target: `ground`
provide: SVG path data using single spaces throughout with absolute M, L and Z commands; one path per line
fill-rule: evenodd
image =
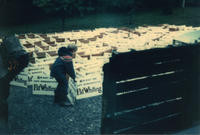
M 74 107 L 61 107 L 53 103 L 53 97 L 51 96 L 32 95 L 31 90 L 32 89 L 28 89 L 19 87 L 11 87 L 10 91 L 10 95 L 8 100 L 9 104 L 9 123 L 10 131 L 12 135 L 17 134 L 58 134 L 62 135 L 67 134 L 100 134 L 101 118 L 101 96 L 93 97 L 85 99 L 78 100 Z

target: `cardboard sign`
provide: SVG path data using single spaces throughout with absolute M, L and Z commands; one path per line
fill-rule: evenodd
M 75 82 L 70 78 L 69 79 L 69 83 L 68 87 L 69 85 L 68 90 L 68 95 L 67 96 L 72 105 L 74 105 L 77 99 L 77 87 Z
M 50 77 L 49 65 L 52 64 L 57 57 L 57 52 L 59 47 L 65 46 L 70 43 L 76 43 L 78 47 L 78 51 L 76 57 L 73 61 L 77 79 L 77 84 L 74 84 L 73 80 L 69 79 L 69 98 L 72 103 L 77 99 L 85 98 L 101 94 L 102 90 L 103 74 L 102 68 L 105 63 L 109 62 L 109 58 L 111 57 L 112 50 L 116 50 L 119 52 L 126 52 L 132 49 L 139 50 L 143 50 L 152 48 L 165 47 L 167 45 L 172 43 L 172 39 L 177 35 L 187 31 L 196 30 L 200 30 L 200 27 L 189 27 L 184 25 L 180 26 L 170 25 L 165 24 L 165 25 L 157 27 L 153 26 L 139 27 L 135 29 L 123 28 L 100 28 L 92 30 L 82 31 L 72 31 L 59 33 L 43 34 L 36 34 L 30 33 L 23 35 L 19 35 L 20 41 L 23 45 L 24 49 L 31 54 L 31 58 L 33 59 L 33 63 L 29 63 L 29 66 L 14 79 L 11 83 L 11 85 L 19 86 L 23 87 L 32 86 L 33 90 L 33 94 L 52 95 L 54 94 L 54 91 L 57 86 L 56 80 Z

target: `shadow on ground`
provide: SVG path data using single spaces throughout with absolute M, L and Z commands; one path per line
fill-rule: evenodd
M 11 87 L 9 99 L 8 98 L 9 106 L 9 120 L 10 132 L 13 134 L 71 134 L 100 134 L 101 118 L 101 96 L 94 97 L 80 100 L 79 99 L 74 107 L 66 107 L 64 108 L 59 106 L 52 103 L 54 97 L 50 96 L 32 95 L 31 90 L 32 89 L 28 89 L 19 87 Z

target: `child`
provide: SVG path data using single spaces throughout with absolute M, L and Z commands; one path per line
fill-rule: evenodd
M 71 44 L 67 46 L 69 47 L 63 47 L 59 48 L 58 53 L 59 57 L 56 59 L 51 68 L 51 76 L 55 78 L 58 83 L 57 87 L 55 91 L 54 98 L 54 103 L 56 103 L 60 105 L 61 106 L 70 106 L 71 104 L 68 100 L 67 96 L 68 92 L 68 80 L 66 76 L 67 75 L 68 75 L 75 81 L 76 76 L 75 75 L 72 59 L 75 57 L 75 54 L 77 50 L 77 46 L 73 44 Z

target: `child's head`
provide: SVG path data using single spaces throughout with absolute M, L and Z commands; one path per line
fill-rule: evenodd
M 59 56 L 64 56 L 70 54 L 74 55 L 78 48 L 77 47 L 75 44 L 70 44 L 66 47 L 63 47 L 59 48 L 58 53 Z
M 78 49 L 76 45 L 74 44 L 69 44 L 67 47 L 67 49 L 71 52 L 76 52 Z
M 59 48 L 58 52 L 58 56 L 64 56 L 69 53 L 68 49 L 66 47 L 63 47 Z
M 76 56 L 76 52 L 78 49 L 76 45 L 74 44 L 69 44 L 67 47 L 68 50 L 72 53 L 72 57 L 75 58 Z

